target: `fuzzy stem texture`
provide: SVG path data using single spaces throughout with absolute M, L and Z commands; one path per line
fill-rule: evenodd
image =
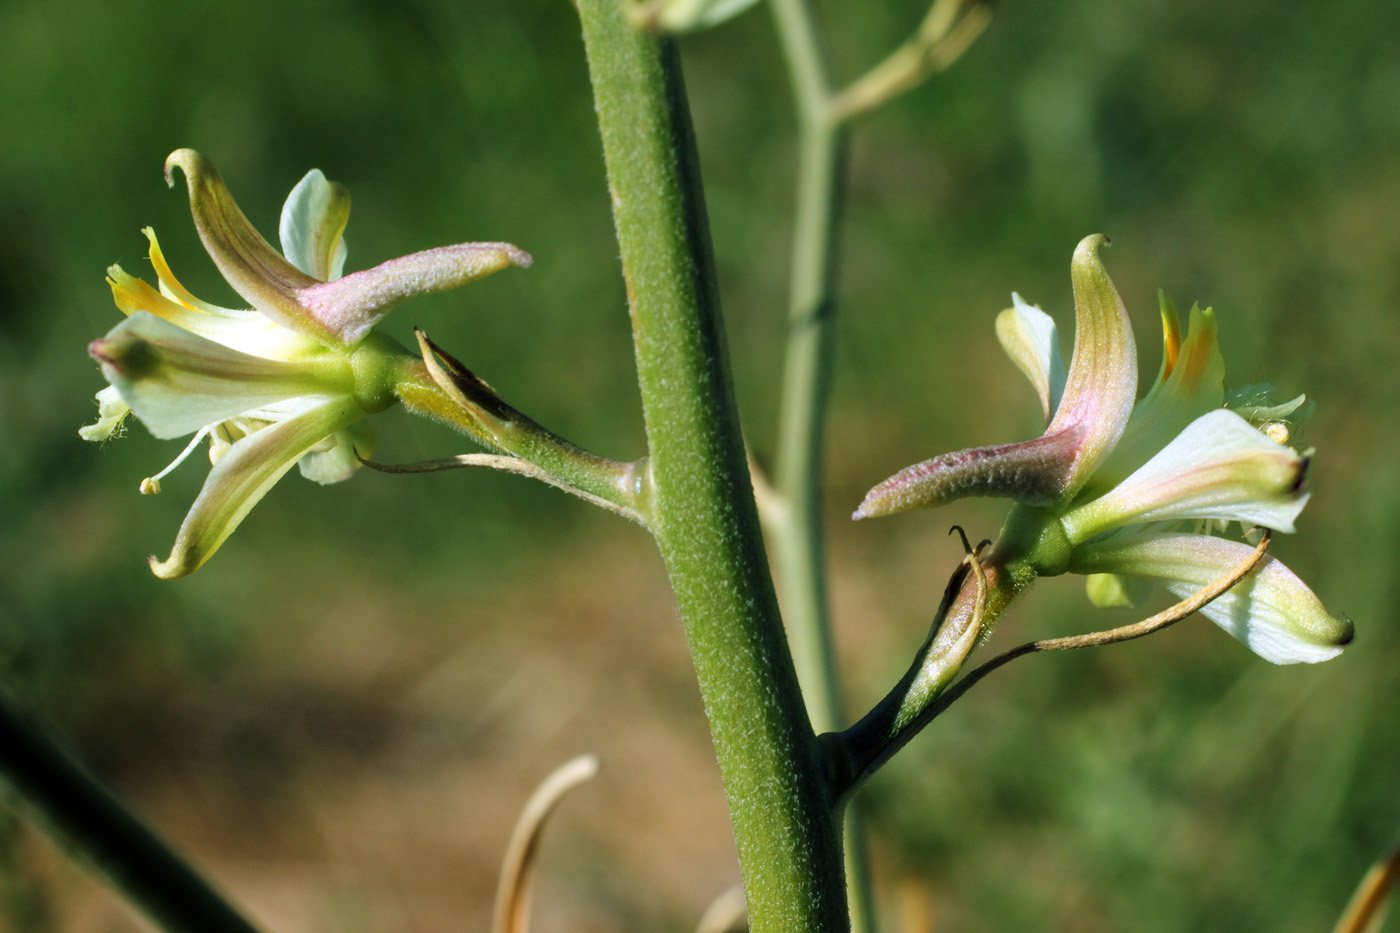
M 671 42 L 642 34 L 627 24 L 617 0 L 579 0 L 581 17 L 632 317 L 639 380 L 651 458 L 655 537 L 668 570 L 694 661 L 734 825 L 752 929 L 758 933 L 847 930 L 848 926 L 839 824 L 784 636 L 763 547 L 732 389 L 696 156 L 676 52 Z

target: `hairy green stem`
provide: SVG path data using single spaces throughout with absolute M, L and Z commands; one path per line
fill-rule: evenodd
M 6 784 L 73 849 L 99 869 L 158 926 L 173 933 L 254 933 L 255 928 L 238 914 L 213 888 L 112 796 L 110 792 L 59 747 L 38 725 L 14 708 L 10 699 L 0 692 L 0 781 Z
M 694 145 L 675 48 L 669 41 L 643 35 L 629 27 L 616 0 L 579 0 L 581 17 L 632 317 L 639 379 L 650 451 L 656 539 L 668 570 L 687 635 L 719 762 L 739 851 L 751 926 L 758 933 L 843 930 L 848 928 L 839 825 L 786 643 L 768 570 L 733 395 Z

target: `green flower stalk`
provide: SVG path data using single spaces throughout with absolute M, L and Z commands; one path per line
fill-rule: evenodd
M 153 231 L 146 229 L 158 288 L 111 266 L 107 277 L 117 305 L 128 318 L 88 348 L 111 386 L 98 393 L 99 420 L 79 433 L 88 440 L 107 440 L 131 412 L 158 438 L 194 437 L 170 466 L 142 482 L 143 493 L 159 493 L 161 479 L 207 439 L 213 468 L 179 531 L 169 558 L 149 561 L 155 575 L 168 579 L 191 573 L 208 560 L 254 506 L 295 463 L 308 479 L 327 484 L 347 479 L 373 449 L 375 433 L 365 417 L 394 405 L 400 385 L 424 382 L 422 360 L 373 328 L 396 303 L 411 296 L 450 289 L 512 265 L 529 266 L 529 254 L 505 243 L 466 243 L 417 253 L 343 276 L 346 251 L 343 235 L 350 209 L 349 193 L 314 169 L 296 185 L 282 208 L 279 254 L 247 221 L 212 164 L 196 151 L 182 148 L 166 159 L 166 180 L 173 185 L 173 169 L 180 168 L 186 178 L 196 230 L 222 275 L 251 308 L 227 309 L 198 300 L 178 282 L 165 261 Z
M 1309 496 L 1304 483 L 1310 456 L 1286 446 L 1286 419 L 1304 404 L 1301 398 L 1281 406 L 1224 407 L 1223 368 L 1212 310 L 1193 308 L 1184 342 L 1176 309 L 1163 300 L 1164 360 L 1153 388 L 1136 404 L 1136 353 L 1127 313 L 1097 254 L 1105 238 L 1093 235 L 1080 243 L 1071 262 L 1076 308 L 1075 348 L 1067 369 L 1060 358 L 1056 328 L 1051 317 L 1013 295 L 1014 306 L 999 317 L 996 331 L 1007 352 L 1034 385 L 1049 425 L 1035 440 L 945 454 L 907 468 L 872 489 L 855 514 L 857 519 L 946 503 L 973 494 L 1009 498 L 1015 502 L 999 540 L 983 563 L 985 593 L 966 587 L 945 607 L 947 619 L 939 636 L 957 657 L 940 684 L 945 686 L 973 644 L 964 636 L 977 607 L 981 609 L 980 629 L 991 623 L 1010 599 L 1037 577 L 1069 572 L 1090 575 L 1090 593 L 1098 604 L 1132 603 L 1150 581 L 1183 599 L 1248 558 L 1251 547 L 1213 534 L 1232 521 L 1289 533 Z M 1298 577 L 1270 556 L 1251 575 L 1201 610 L 1215 623 L 1272 663 L 1316 662 L 1335 657 L 1353 636 L 1352 623 L 1332 616 Z

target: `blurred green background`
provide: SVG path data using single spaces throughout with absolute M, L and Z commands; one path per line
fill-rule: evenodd
M 142 558 L 165 552 L 204 475 L 196 456 L 149 498 L 136 487 L 179 451 L 138 426 L 101 448 L 78 440 L 102 381 L 83 347 L 119 320 L 102 275 L 112 261 L 149 278 L 141 226 L 154 225 L 176 274 L 209 301 L 234 301 L 197 244 L 183 191 L 162 185 L 164 155 L 186 145 L 212 156 L 249 217 L 271 238 L 284 193 L 313 165 L 351 189 L 350 269 L 459 240 L 511 240 L 534 254 L 537 264 L 397 310 L 387 328 L 405 341 L 419 324 L 536 420 L 602 454 L 631 458 L 643 450 L 625 305 L 577 23 L 564 0 L 155 4 L 130 0 L 4 0 L 0 31 L 0 677 L 269 931 L 433 931 L 483 928 L 510 821 L 536 781 L 572 753 L 599 751 L 605 773 L 568 803 L 546 839 L 536 930 L 686 930 L 737 874 L 712 754 L 661 565 L 643 531 L 523 479 L 479 473 L 357 477 L 325 489 L 290 475 L 196 576 L 160 584 Z M 1091 231 L 1114 238 L 1105 259 L 1135 319 L 1145 373 L 1157 371 L 1156 289 L 1217 308 L 1231 385 L 1267 380 L 1319 403 L 1301 441 L 1318 448 L 1301 533 L 1273 547 L 1359 635 L 1341 659 L 1315 668 L 1271 668 L 1202 620 L 1117 649 L 1025 660 L 987 681 L 910 747 L 867 791 L 883 903 L 895 930 L 1325 930 L 1400 825 L 1396 553 L 1400 551 L 1400 5 L 1373 0 L 1316 3 L 1027 0 L 999 5 L 993 26 L 953 70 L 859 124 L 854 134 L 842 262 L 829 493 L 839 640 L 852 707 L 867 708 L 905 667 L 959 553 L 948 523 L 991 537 L 1005 508 L 990 501 L 855 526 L 844 519 L 866 488 L 906 464 L 941 451 L 1033 435 L 1040 417 L 1031 392 L 997 348 L 991 322 L 1013 288 L 1068 322 L 1070 251 Z M 784 312 L 793 156 L 791 104 L 766 10 L 683 42 L 745 429 L 760 461 L 770 462 Z M 1 922 L 14 930 L 144 930 L 142 922 L 26 823 L 5 815 L 0 826 Z M 854 4 L 822 3 L 842 77 L 853 78 L 905 37 L 924 12 L 914 0 Z M 1048 580 L 1004 623 L 998 642 L 1123 624 L 1129 615 L 1091 611 L 1077 580 Z M 379 420 L 383 461 L 415 461 L 467 449 L 447 431 L 393 413 Z

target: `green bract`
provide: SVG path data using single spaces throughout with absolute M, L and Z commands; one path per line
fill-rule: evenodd
M 1049 425 L 1042 436 L 1030 441 L 958 451 L 911 466 L 872 489 L 855 514 L 857 519 L 945 503 L 968 495 L 1002 496 L 1018 503 L 997 547 L 1003 561 L 1019 561 L 1041 576 L 1070 571 L 1092 575 L 1090 595 L 1100 606 L 1131 603 L 1142 589 L 1138 580 L 1151 580 L 1182 597 L 1225 574 L 1249 554 L 1249 546 L 1209 535 L 1231 521 L 1290 533 L 1309 496 L 1304 483 L 1309 457 L 1284 445 L 1289 433 L 1283 421 L 1303 406 L 1302 398 L 1275 407 L 1261 402 L 1227 409 L 1213 312 L 1193 307 L 1185 341 L 1176 309 L 1163 299 L 1164 359 L 1154 386 L 1136 406 L 1136 358 L 1130 325 L 1118 295 L 1099 258 L 1101 235 L 1082 240 L 1072 262 L 1076 310 L 1075 348 L 1068 369 L 1062 364 L 1054 321 L 1013 294 L 1014 305 L 997 319 L 997 334 L 1010 357 L 1034 384 Z M 1268 557 L 1258 571 L 1201 611 L 1261 656 L 1276 663 L 1315 662 L 1335 656 L 1352 637 L 1352 623 L 1329 615 L 1306 585 L 1279 563 Z M 1181 533 L 1186 520 L 1195 522 L 1195 533 Z

